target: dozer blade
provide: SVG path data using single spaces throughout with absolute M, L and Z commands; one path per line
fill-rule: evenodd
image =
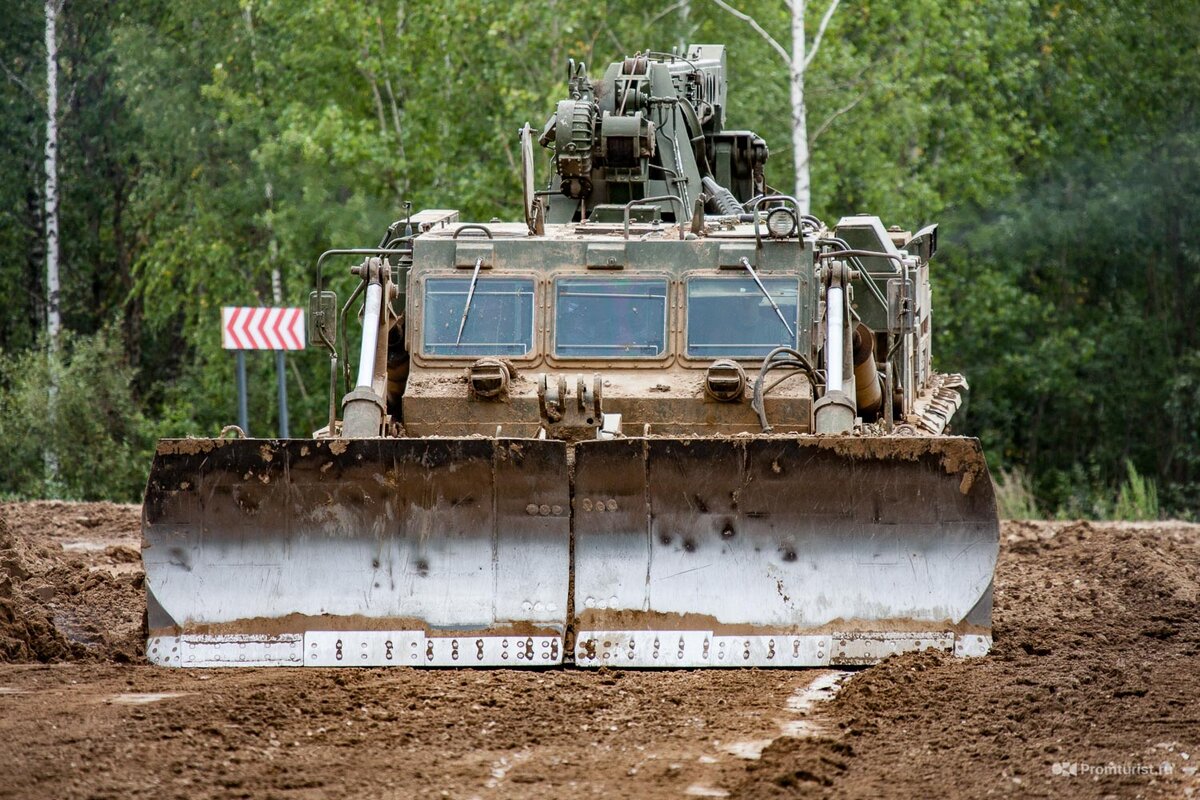
M 580 666 L 668 667 L 799 666 L 870 664 L 894 652 L 938 648 L 964 656 L 985 654 L 991 643 L 992 579 L 998 552 L 998 521 L 990 478 L 978 440 L 948 437 L 749 437 L 713 439 L 649 438 L 588 442 L 577 445 L 574 488 L 575 514 L 574 658 Z
M 176 666 L 543 666 L 562 662 L 569 578 L 569 480 L 565 445 L 557 441 L 472 439 L 260 440 L 169 440 L 158 444 L 143 508 L 143 552 L 148 600 L 148 658 L 155 663 Z

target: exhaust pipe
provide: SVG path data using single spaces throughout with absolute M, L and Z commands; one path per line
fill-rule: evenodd
M 865 414 L 877 414 L 882 402 L 881 382 L 877 371 L 874 355 L 875 337 L 870 328 L 860 322 L 855 329 L 853 340 L 853 356 L 856 400 L 859 412 Z

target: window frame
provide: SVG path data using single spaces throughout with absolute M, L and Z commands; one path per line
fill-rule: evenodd
M 675 316 L 677 279 L 666 271 L 644 271 L 628 272 L 623 270 L 595 271 L 564 270 L 548 274 L 545 300 L 547 317 L 545 351 L 547 362 L 553 365 L 569 366 L 590 363 L 619 363 L 623 369 L 660 368 L 675 359 Z M 560 281 L 573 280 L 600 282 L 619 280 L 623 278 L 631 280 L 649 280 L 660 281 L 665 285 L 664 308 L 663 353 L 654 356 L 636 355 L 623 356 L 613 355 L 581 356 L 558 355 L 556 351 L 558 292 Z
M 455 355 L 430 353 L 426 350 L 427 288 L 429 280 L 450 279 L 466 280 L 469 284 L 471 276 L 471 270 L 456 269 L 443 271 L 432 271 L 421 274 L 417 279 L 417 305 L 413 321 L 414 344 L 409 353 L 418 365 L 470 364 L 482 358 L 498 358 L 529 366 L 543 360 L 543 280 L 538 273 L 531 271 L 509 272 L 496 272 L 492 270 L 481 270 L 478 281 L 493 280 L 524 280 L 532 283 L 532 299 L 530 337 L 530 351 L 524 355 L 490 354 Z
M 706 367 L 715 361 L 723 359 L 736 361 L 740 363 L 761 363 L 772 348 L 760 355 L 752 356 L 734 356 L 719 354 L 708 356 L 689 355 L 688 339 L 690 322 L 689 291 L 691 283 L 694 279 L 734 280 L 742 279 L 754 283 L 744 270 L 737 271 L 725 269 L 718 271 L 707 270 L 688 272 L 681 277 L 680 284 L 679 312 L 680 316 L 679 359 L 689 366 Z M 801 294 L 804 284 L 799 274 L 793 271 L 761 271 L 757 273 L 766 285 L 767 280 L 785 279 L 794 281 L 796 288 L 796 307 L 795 318 L 789 321 L 793 325 L 794 337 L 792 347 L 797 347 L 802 338 L 800 315 L 803 304 Z

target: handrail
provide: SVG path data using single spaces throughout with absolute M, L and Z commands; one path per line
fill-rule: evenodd
M 676 221 L 679 227 L 679 239 L 684 241 L 684 222 L 682 218 L 686 213 L 686 207 L 682 199 L 674 195 L 657 196 L 632 200 L 623 206 L 623 231 L 624 239 L 629 240 L 630 212 L 633 205 L 642 205 L 654 202 L 671 201 L 679 205 L 681 218 Z
M 818 260 L 841 256 L 845 256 L 858 258 L 869 257 L 880 257 L 890 259 L 894 261 L 903 269 L 904 263 L 902 259 L 899 255 L 890 253 L 866 250 L 848 249 L 829 251 L 822 252 L 817 255 Z
M 457 228 L 452 236 L 452 239 L 457 240 L 462 232 L 468 230 L 478 230 L 483 232 L 490 241 L 494 238 L 491 231 L 484 225 L 475 223 L 463 224 Z
M 327 250 L 320 255 L 315 267 L 316 287 L 317 293 L 321 292 L 323 285 L 323 279 L 322 266 L 327 258 L 333 256 L 358 255 L 375 255 L 380 256 L 385 255 L 402 254 L 411 252 L 411 248 L 398 248 L 384 247 L 382 248 L 338 248 Z M 397 237 L 393 242 L 410 237 Z
M 792 202 L 791 214 L 796 224 L 797 235 L 801 234 L 802 224 L 798 201 L 793 196 L 778 194 L 773 195 L 762 195 L 753 199 L 742 206 L 749 209 L 753 217 L 756 246 L 760 250 L 762 245 L 758 208 L 763 202 L 771 200 L 786 200 Z

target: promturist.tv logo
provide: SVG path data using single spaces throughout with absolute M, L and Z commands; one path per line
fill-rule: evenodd
M 1149 776 L 1171 775 L 1174 771 L 1174 766 L 1168 762 L 1157 764 L 1130 763 L 1118 764 L 1114 762 L 1109 762 L 1102 764 L 1092 764 L 1084 762 L 1071 762 L 1064 761 L 1054 763 L 1051 767 L 1052 775 L 1073 777 L 1082 776 L 1144 775 Z

